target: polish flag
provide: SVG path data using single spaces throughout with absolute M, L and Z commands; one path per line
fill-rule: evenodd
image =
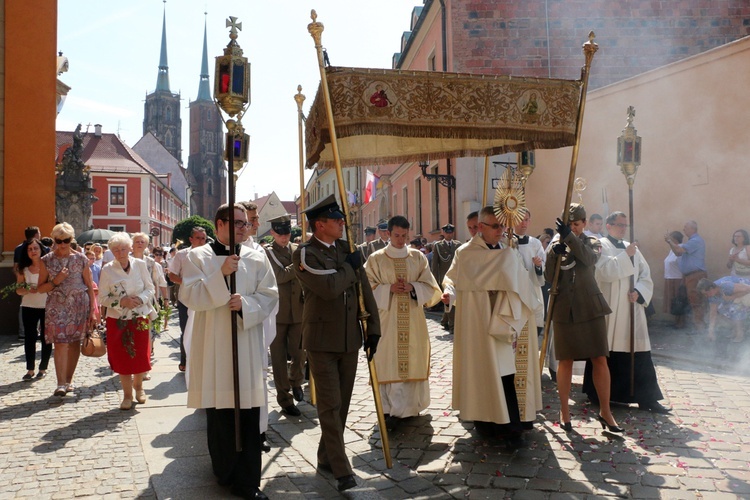
M 379 182 L 379 176 L 376 176 L 375 174 L 368 170 L 366 176 L 366 182 L 364 199 L 364 203 L 368 203 L 376 198 L 377 190 L 377 186 Z

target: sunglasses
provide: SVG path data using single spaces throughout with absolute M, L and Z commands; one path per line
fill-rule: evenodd
M 504 226 L 498 223 L 490 224 L 489 224 L 482 222 L 478 223 L 480 224 L 489 227 L 495 230 L 499 229 Z
M 70 238 L 63 239 L 59 239 L 55 238 L 54 241 L 55 243 L 59 245 L 62 244 L 70 244 L 72 240 L 72 238 L 68 237 Z

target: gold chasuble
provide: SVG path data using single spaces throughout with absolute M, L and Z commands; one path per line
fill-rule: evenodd
M 460 412 L 461 419 L 507 424 L 510 420 L 501 377 L 515 373 L 514 383 L 519 403 L 520 419 L 524 422 L 534 421 L 537 413 L 542 407 L 540 372 L 535 368 L 538 345 L 534 313 L 543 306 L 538 300 L 519 252 L 514 249 L 490 250 L 479 234 L 468 243 L 458 249 L 451 266 L 443 281 L 444 290 L 451 296 L 451 306 L 456 305 L 453 366 L 453 384 L 452 407 Z
M 379 310 L 381 325 L 381 339 L 374 359 L 380 385 L 402 382 L 423 381 L 429 379 L 430 367 L 430 342 L 423 307 L 434 305 L 439 302 L 442 293 L 430 271 L 426 257 L 418 250 L 406 247 L 397 249 L 390 245 L 370 255 L 365 265 L 366 272 Z M 414 295 L 407 293 L 394 294 L 390 290 L 391 285 L 397 283 L 400 278 L 414 287 Z

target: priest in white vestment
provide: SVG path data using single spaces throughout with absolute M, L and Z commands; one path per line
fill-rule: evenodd
M 517 250 L 500 246 L 503 228 L 495 216 L 493 207 L 484 207 L 480 213 L 479 233 L 459 249 L 443 282 L 443 302 L 457 308 L 453 363 L 453 388 L 452 407 L 459 411 L 462 420 L 473 421 L 480 432 L 487 435 L 508 438 L 511 445 L 521 445 L 520 432 L 525 428 L 531 428 L 537 412 L 542 408 L 541 383 L 536 354 L 538 350 L 535 315 L 542 307 Z
M 212 244 L 193 249 L 183 264 L 183 279 L 179 299 L 194 312 L 188 368 L 189 374 L 187 407 L 206 409 L 208 446 L 214 472 L 220 484 L 231 486 L 233 494 L 245 497 L 264 498 L 259 490 L 261 469 L 260 408 L 266 404 L 266 393 L 263 368 L 266 364 L 266 351 L 261 323 L 277 304 L 278 294 L 274 272 L 265 254 L 239 245 L 239 257 L 227 246 L 230 228 L 228 219 L 230 207 L 223 205 L 217 212 L 215 219 L 217 240 Z M 240 422 L 242 441 L 242 452 L 235 451 L 233 363 L 232 358 L 231 311 L 237 311 L 237 334 L 239 369 Z M 240 204 L 234 206 L 235 241 L 243 242 L 248 225 L 246 213 Z M 229 277 L 233 273 L 236 277 L 236 294 L 229 294 Z
M 659 387 L 651 355 L 651 349 L 645 310 L 653 296 L 653 285 L 648 264 L 636 244 L 624 240 L 628 225 L 628 217 L 620 211 L 609 214 L 606 221 L 608 236 L 601 238 L 602 251 L 596 265 L 595 280 L 612 311 L 606 318 L 609 353 L 608 362 L 611 380 L 611 391 L 610 400 L 622 403 L 638 403 L 643 410 L 664 414 L 671 412 L 658 402 L 664 398 Z M 631 366 L 630 313 L 632 304 L 634 304 L 634 367 L 634 393 L 630 395 Z M 590 362 L 587 362 L 583 388 L 591 400 L 596 400 L 596 392 L 591 379 Z M 634 279 L 634 292 L 630 286 L 631 275 Z
M 370 255 L 365 265 L 366 272 L 378 307 L 381 327 L 381 338 L 374 360 L 378 375 L 382 404 L 388 430 L 394 430 L 400 419 L 415 416 L 428 407 L 430 402 L 429 378 L 431 346 L 423 308 L 439 303 L 442 292 L 430 270 L 427 259 L 422 252 L 407 245 L 410 224 L 404 216 L 395 216 L 388 221 L 388 230 L 391 236 L 387 246 Z

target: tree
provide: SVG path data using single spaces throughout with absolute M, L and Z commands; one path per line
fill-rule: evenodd
M 182 220 L 175 225 L 172 236 L 172 243 L 177 243 L 179 241 L 183 244 L 189 245 L 189 238 L 193 228 L 196 226 L 200 226 L 205 228 L 207 235 L 215 240 L 215 228 L 212 222 L 198 215 L 194 215 Z

